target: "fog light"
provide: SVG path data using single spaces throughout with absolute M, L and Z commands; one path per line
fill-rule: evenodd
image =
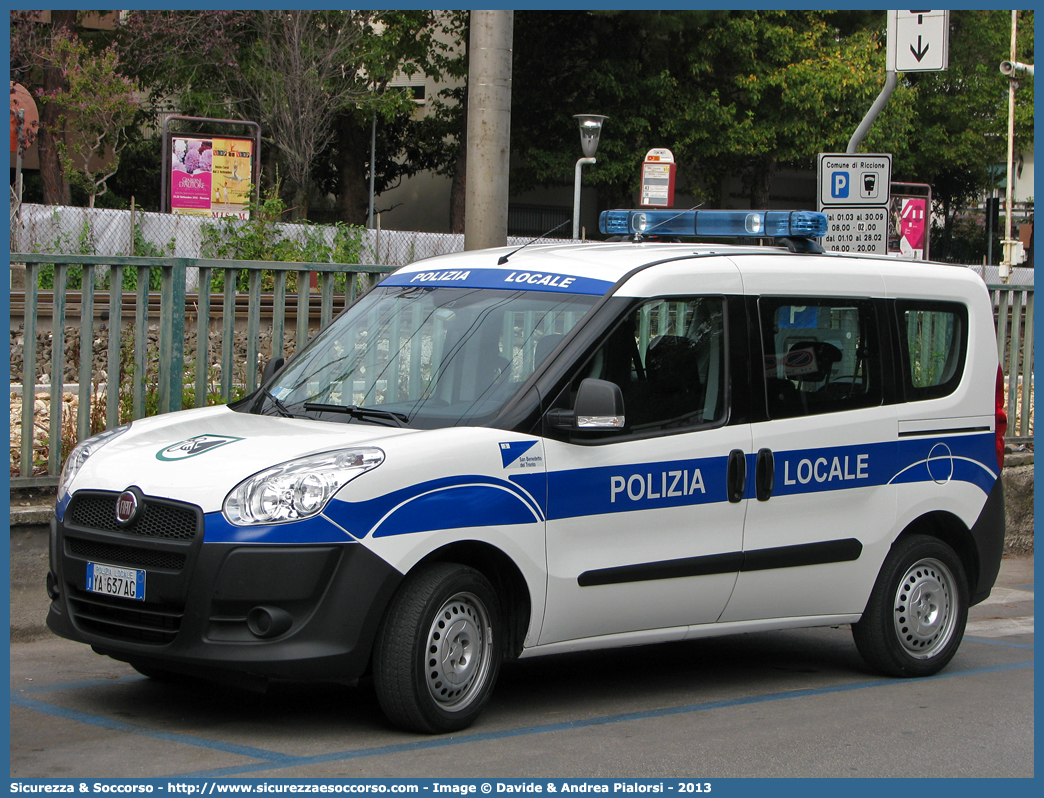
M 258 638 L 265 639 L 274 638 L 288 631 L 292 625 L 292 617 L 285 611 L 276 607 L 257 606 L 250 611 L 247 616 L 247 625 L 250 632 Z
M 53 601 L 59 598 L 59 592 L 56 579 L 54 575 L 51 571 L 48 571 L 46 578 L 46 591 L 49 598 Z

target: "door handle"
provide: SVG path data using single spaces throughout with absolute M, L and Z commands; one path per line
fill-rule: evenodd
M 739 503 L 744 497 L 746 478 L 746 464 L 744 452 L 736 449 L 730 452 L 728 460 L 727 473 L 727 490 L 729 503 Z
M 756 497 L 758 501 L 766 501 L 770 499 L 772 494 L 774 478 L 774 457 L 771 449 L 763 448 L 758 451 L 756 460 L 755 479 Z

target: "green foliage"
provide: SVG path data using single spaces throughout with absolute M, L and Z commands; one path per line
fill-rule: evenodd
M 75 36 L 59 35 L 54 37 L 51 59 L 63 69 L 68 89 L 42 98 L 43 102 L 55 104 L 59 110 L 59 127 L 65 131 L 64 137 L 57 137 L 57 147 L 68 169 L 70 182 L 88 195 L 90 207 L 94 207 L 96 197 L 107 192 L 107 181 L 119 168 L 121 153 L 127 143 L 126 128 L 134 121 L 138 105 L 135 94 L 138 84 L 119 73 L 119 58 L 115 47 L 109 47 L 99 53 L 93 53 L 86 44 Z
M 522 163 L 512 173 L 513 191 L 568 181 L 580 152 L 573 112 L 593 112 L 609 115 L 594 165 L 585 174 L 585 182 L 600 186 L 603 205 L 630 204 L 637 190 L 641 158 L 652 147 L 670 147 L 679 165 L 679 190 L 719 203 L 722 181 L 737 174 L 743 176 L 752 199 L 760 204 L 776 169 L 782 165 L 812 168 L 818 151 L 843 151 L 852 132 L 878 92 L 883 78 L 883 11 L 863 16 L 822 11 L 626 11 L 612 12 L 516 12 L 512 105 L 513 117 L 512 144 Z
M 246 221 L 233 217 L 225 217 L 214 223 L 205 223 L 202 229 L 203 239 L 202 252 L 204 257 L 225 259 L 260 260 L 287 262 L 358 263 L 361 249 L 362 228 L 341 223 L 336 224 L 333 245 L 325 243 L 324 229 L 306 223 L 295 224 L 280 223 L 280 219 L 287 210 L 285 202 L 279 196 L 279 183 L 266 191 L 259 202 L 252 201 L 247 205 L 251 217 Z
M 750 203 L 759 205 L 770 198 L 773 174 L 783 165 L 811 172 L 818 152 L 841 152 L 884 85 L 884 11 L 519 11 L 515 15 L 511 145 L 519 158 L 511 173 L 512 192 L 568 184 L 580 153 L 573 113 L 590 112 L 609 115 L 597 154 L 598 163 L 585 171 L 585 183 L 599 186 L 602 208 L 634 203 L 641 158 L 652 147 L 670 147 L 679 165 L 679 191 L 724 207 L 735 201 L 722 191 L 726 179 L 741 176 Z M 906 73 L 862 144 L 862 151 L 893 153 L 896 181 L 932 184 L 937 210 L 952 219 L 964 203 L 990 186 L 990 169 L 1005 158 L 1008 82 L 996 67 L 1009 53 L 1011 12 L 959 10 L 951 12 L 950 69 L 940 73 Z M 1016 149 L 1033 141 L 1033 78 L 1020 77 L 1016 110 Z M 1033 11 L 1019 11 L 1019 60 L 1033 63 Z
M 230 216 L 202 226 L 202 253 L 205 258 L 311 263 L 338 263 L 351 264 L 360 262 L 363 228 L 339 222 L 335 224 L 332 244 L 326 241 L 327 226 L 320 227 L 307 223 L 279 223 L 287 207 L 279 195 L 279 184 L 264 192 L 260 202 L 249 202 L 250 219 L 245 221 Z M 223 291 L 225 282 L 225 271 L 216 269 L 211 282 L 211 291 Z M 273 272 L 262 272 L 262 289 L 271 291 L 274 281 Z M 247 271 L 241 271 L 237 277 L 237 290 L 247 290 Z M 334 287 L 344 291 L 347 284 L 346 274 L 338 274 Z M 296 274 L 288 274 L 288 290 L 296 290 Z
M 134 357 L 133 330 L 125 330 L 121 337 L 119 373 L 120 384 L 118 417 L 120 423 L 128 423 L 134 419 L 133 399 L 136 387 L 141 386 L 143 398 L 143 415 L 147 417 L 159 414 L 160 395 L 158 390 L 159 378 L 159 366 L 158 353 L 152 351 L 144 364 L 144 368 L 137 368 Z M 192 363 L 186 362 L 183 376 L 182 409 L 195 407 L 196 392 L 195 381 L 195 368 Z M 209 406 L 224 404 L 216 369 L 211 367 L 208 371 L 208 381 L 202 388 L 205 393 L 204 405 Z M 231 401 L 236 401 L 245 395 L 244 388 L 234 385 L 230 387 Z
M 276 164 L 289 179 L 282 188 L 292 215 L 305 218 L 312 187 L 338 196 L 338 218 L 360 222 L 364 217 L 367 192 L 370 126 L 375 115 L 379 121 L 376 194 L 421 170 L 439 168 L 456 154 L 448 142 L 458 131 L 416 116 L 417 105 L 408 91 L 387 85 L 395 73 L 461 77 L 460 35 L 467 12 L 438 12 L 424 9 L 365 11 L 344 10 L 280 12 L 208 9 L 200 11 L 133 10 L 122 17 L 116 36 L 156 108 L 174 103 L 180 113 L 192 116 L 259 120 L 266 132 L 260 157 L 265 164 Z M 300 19 L 306 36 L 285 35 Z

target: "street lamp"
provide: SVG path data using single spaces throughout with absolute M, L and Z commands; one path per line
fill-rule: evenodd
M 603 123 L 608 117 L 603 115 L 589 114 L 578 114 L 573 117 L 578 120 L 580 131 L 582 149 L 585 157 L 579 159 L 576 163 L 575 170 L 572 238 L 575 240 L 579 238 L 579 223 L 582 165 L 596 163 L 595 156 Z

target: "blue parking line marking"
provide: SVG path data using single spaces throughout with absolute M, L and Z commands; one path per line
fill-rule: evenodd
M 13 706 L 43 713 L 64 719 L 76 721 L 115 731 L 210 749 L 263 760 L 282 767 L 284 762 L 295 758 L 289 755 L 267 750 L 221 742 L 186 734 L 157 731 L 122 721 L 77 710 L 62 707 L 20 695 L 11 694 L 11 706 Z
M 907 685 L 929 681 L 1034 667 L 1033 661 L 946 672 L 922 679 L 893 679 L 883 678 L 826 687 L 797 690 L 672 707 L 491 732 L 442 737 L 407 743 L 303 757 L 229 744 L 190 735 L 154 731 L 128 723 L 55 706 L 39 700 L 12 695 L 12 705 L 131 734 L 136 734 L 249 757 L 260 761 L 248 764 L 203 771 L 161 775 L 155 778 L 199 778 L 226 777 L 326 763 L 425 750 L 481 742 L 687 714 L 704 711 L 881 687 Z
M 1034 650 L 1034 644 L 1025 644 L 1011 643 L 997 640 L 971 637 L 965 637 L 961 642 L 971 642 L 983 644 L 1001 646 L 1021 649 Z

